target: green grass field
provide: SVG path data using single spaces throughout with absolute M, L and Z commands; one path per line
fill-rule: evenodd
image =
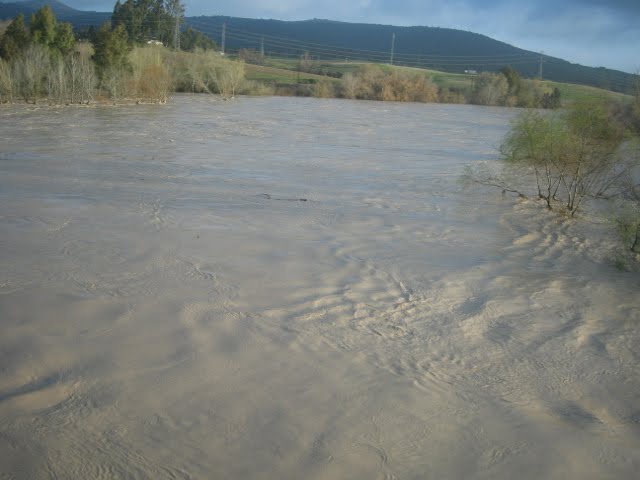
M 355 71 L 362 66 L 363 62 L 329 61 L 323 61 L 312 64 L 311 70 L 318 73 L 297 72 L 301 61 L 297 59 L 275 58 L 265 58 L 265 65 L 256 65 L 246 64 L 246 77 L 250 80 L 281 84 L 312 83 L 327 77 L 336 83 L 340 80 L 334 77 Z M 398 69 L 428 76 L 439 87 L 453 89 L 467 93 L 472 87 L 474 75 L 451 73 L 440 71 L 382 64 L 375 64 L 386 70 Z M 560 90 L 563 103 L 570 103 L 581 99 L 592 98 L 624 99 L 630 96 L 594 87 L 572 84 L 561 83 L 543 80 L 542 83 L 552 89 L 556 87 Z

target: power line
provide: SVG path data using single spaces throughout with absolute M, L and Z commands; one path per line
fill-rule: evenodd
M 316 50 L 317 48 L 338 50 L 348 52 L 380 54 L 384 53 L 378 50 L 357 49 L 349 47 L 344 47 L 328 44 L 301 41 L 288 38 L 251 32 L 227 26 L 228 31 L 250 38 L 258 38 L 263 37 L 271 43 L 281 44 L 294 42 L 307 50 Z M 471 59 L 490 59 L 498 57 L 501 58 L 515 58 L 527 55 L 537 58 L 537 53 L 523 51 L 522 53 L 517 53 L 485 55 L 450 55 L 428 54 L 420 54 L 426 57 L 437 59 L 444 58 Z M 207 30 L 211 31 L 219 28 L 219 26 L 205 21 L 194 19 L 189 19 L 189 25 L 196 25 L 200 24 L 203 32 Z M 411 56 L 415 56 L 418 54 L 403 54 L 395 53 L 394 57 Z
M 506 57 L 502 58 L 497 56 L 492 59 L 471 56 L 465 61 L 462 57 L 454 56 L 429 56 L 422 54 L 408 54 L 400 55 L 394 52 L 394 60 L 400 57 L 402 63 L 412 62 L 418 64 L 428 63 L 432 64 L 449 65 L 467 65 L 471 64 L 502 65 L 506 63 L 513 63 L 534 62 L 536 57 Z M 268 42 L 273 46 L 298 51 L 308 51 L 320 56 L 346 57 L 353 58 L 384 61 L 388 54 L 381 52 L 368 50 L 364 51 L 352 49 L 342 49 L 334 47 L 320 48 L 315 48 L 309 49 L 307 44 L 293 40 L 285 41 L 280 40 Z M 256 42 L 257 38 L 244 34 L 232 33 L 233 31 L 227 27 L 227 35 L 231 38 L 249 43 Z M 216 29 L 208 29 L 205 33 L 217 35 Z M 363 55 L 358 52 L 368 52 Z

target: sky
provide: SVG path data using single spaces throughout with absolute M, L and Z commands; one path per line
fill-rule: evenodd
M 402 26 L 419 25 L 455 28 L 482 34 L 518 47 L 590 66 L 614 68 L 631 73 L 640 72 L 640 0 L 531 0 L 527 1 L 499 0 L 258 0 L 183 0 L 187 8 L 187 16 L 204 15 L 219 15 L 287 20 L 303 20 L 317 18 L 351 22 L 389 24 Z M 115 0 L 60 0 L 68 5 L 83 10 L 112 10 Z

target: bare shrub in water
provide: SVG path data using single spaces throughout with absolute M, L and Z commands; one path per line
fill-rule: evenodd
M 586 197 L 606 197 L 620 187 L 620 181 L 628 170 L 617 152 L 624 139 L 623 131 L 610 119 L 605 105 L 592 102 L 578 102 L 570 110 L 560 115 L 543 115 L 538 112 L 528 112 L 517 120 L 502 147 L 502 151 L 508 161 L 518 163 L 533 169 L 540 198 L 544 199 L 549 209 L 559 202 L 573 217 Z
M 240 60 L 234 61 L 225 59 L 221 59 L 222 61 L 216 66 L 216 82 L 218 91 L 223 97 L 228 98 L 235 96 L 236 92 L 241 86 L 245 77 L 245 66 L 244 61 Z
M 334 97 L 334 89 L 332 83 L 329 79 L 323 78 L 314 84 L 313 89 L 313 96 L 317 98 L 330 98 Z
M 13 102 L 14 96 L 14 85 L 13 72 L 10 64 L 2 59 L 0 57 L 0 103 L 9 103 Z
M 135 95 L 137 98 L 156 102 L 165 103 L 171 90 L 173 84 L 173 80 L 169 71 L 164 64 L 164 47 L 144 47 L 134 49 L 130 57 L 132 68 L 132 79 L 135 90 Z
M 50 65 L 50 57 L 47 49 L 39 45 L 31 45 L 14 61 L 13 65 L 14 73 L 13 77 L 18 94 L 26 103 L 35 103 L 40 98 L 44 96 L 45 90 L 46 75 Z
M 108 67 L 102 70 L 101 88 L 103 89 L 111 100 L 115 102 L 128 97 L 131 90 L 132 76 L 130 72 L 116 67 Z
M 214 93 L 216 89 L 216 66 L 220 56 L 216 52 L 197 49 L 192 53 L 177 52 L 171 57 L 170 64 L 170 69 L 175 82 L 176 88 L 180 91 L 195 93 Z
M 399 70 L 390 71 L 374 65 L 364 65 L 352 74 L 344 74 L 342 81 L 343 96 L 347 98 L 354 98 L 368 100 L 426 102 L 435 102 L 438 98 L 438 89 L 429 77 L 422 74 Z
M 255 81 L 245 81 L 242 85 L 239 93 L 244 95 L 261 96 L 271 96 L 275 95 L 276 90 L 274 85 L 270 83 L 259 82 Z
M 501 74 L 496 74 L 484 72 L 474 78 L 474 83 L 471 94 L 471 103 L 482 105 L 504 105 L 506 101 L 509 90 L 508 82 L 505 76 Z
M 349 99 L 355 99 L 357 95 L 359 82 L 355 75 L 349 72 L 343 75 L 342 80 L 342 97 Z

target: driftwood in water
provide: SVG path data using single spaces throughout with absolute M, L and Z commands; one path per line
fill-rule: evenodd
M 270 200 L 286 201 L 307 202 L 307 198 L 284 198 L 274 197 L 269 194 L 263 193 L 256 196 Z

